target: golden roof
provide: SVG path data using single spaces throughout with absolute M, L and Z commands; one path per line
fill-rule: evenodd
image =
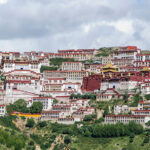
M 144 68 L 140 71 L 150 71 L 150 69 L 147 67 L 142 67 Z
M 106 66 L 103 67 L 103 69 L 109 69 L 107 68 L 116 69 L 116 67 L 111 64 L 113 63 L 107 63 Z
M 111 63 L 107 63 L 109 64 L 105 64 L 107 65 L 103 67 L 101 72 L 117 72 L 115 65 L 114 67 Z

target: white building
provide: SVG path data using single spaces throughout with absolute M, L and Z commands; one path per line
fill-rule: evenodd
M 121 113 L 126 113 L 130 112 L 130 108 L 126 105 L 117 105 L 115 106 L 114 107 L 114 114 L 117 115 Z
M 52 107 L 53 102 L 53 98 L 51 97 L 33 97 L 32 99 L 32 103 L 35 102 L 41 102 L 43 105 L 43 110 L 50 110 Z
M 84 64 L 80 62 L 63 62 L 61 67 L 63 71 L 80 71 L 84 70 Z
M 18 90 L 14 89 L 10 91 L 8 90 L 6 90 L 6 93 L 4 97 L 4 104 L 6 104 L 13 103 L 19 99 L 24 99 L 26 101 L 30 100 L 34 97 L 38 97 L 39 95 L 34 93 L 21 90 Z
M 21 61 L 9 60 L 5 60 L 4 62 L 4 66 L 3 70 L 4 72 L 8 72 L 14 70 L 29 70 L 33 71 L 37 73 L 40 73 L 41 63 L 38 61 Z
M 119 122 L 124 123 L 129 123 L 131 121 L 135 121 L 135 122 L 143 125 L 144 127 L 145 123 L 146 123 L 150 120 L 150 116 L 144 115 L 107 115 L 106 114 L 104 123 L 107 124 L 115 124 Z
M 4 105 L 0 105 L 0 116 L 4 116 L 6 113 L 6 106 Z

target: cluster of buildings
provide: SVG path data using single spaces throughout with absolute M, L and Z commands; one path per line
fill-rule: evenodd
M 82 121 L 85 115 L 91 115 L 95 114 L 95 109 L 89 106 L 89 99 L 79 99 L 71 100 L 70 95 L 72 94 L 96 93 L 96 101 L 108 101 L 112 99 L 121 98 L 126 94 L 127 94 L 131 97 L 141 90 L 141 95 L 150 94 L 150 53 L 145 53 L 135 46 L 128 46 L 124 47 L 117 47 L 109 48 L 113 51 L 107 56 L 99 56 L 100 50 L 96 49 L 60 50 L 56 53 L 42 52 L 36 52 L 34 51 L 21 53 L 19 52 L 0 52 L 0 69 L 1 73 L 0 88 L 0 108 L 4 108 L 4 111 L 0 111 L 0 116 L 6 114 L 5 107 L 7 104 L 12 103 L 19 99 L 24 99 L 30 108 L 33 102 L 39 101 L 43 103 L 43 110 L 41 114 L 41 120 L 52 120 L 61 123 L 71 124 L 77 121 Z M 147 116 L 137 112 L 144 111 L 144 106 L 141 110 L 138 106 L 136 113 L 129 116 L 124 115 L 122 119 L 119 114 L 123 111 L 128 112 L 132 110 L 127 106 L 115 106 L 114 115 L 106 116 L 105 119 L 105 123 L 114 123 L 118 121 L 121 121 L 125 123 L 131 120 L 137 120 L 137 122 L 143 122 L 147 121 Z M 41 73 L 39 69 L 43 66 L 54 67 L 51 63 L 51 58 L 72 58 L 75 60 L 71 62 L 62 62 L 61 66 L 56 70 L 45 70 Z M 57 100 L 57 104 L 53 102 Z M 120 109 L 120 113 L 115 113 L 119 111 Z

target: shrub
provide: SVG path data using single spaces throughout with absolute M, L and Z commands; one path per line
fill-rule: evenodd
M 134 138 L 135 136 L 134 132 L 133 134 L 132 132 L 130 135 L 130 138 Z
M 28 144 L 28 145 L 33 146 L 34 144 L 33 140 L 32 142 L 31 140 Z
M 71 143 L 71 138 L 69 136 L 65 136 L 64 141 L 65 144 L 67 144 Z
M 40 121 L 42 122 L 38 122 L 38 126 L 41 127 L 41 128 L 46 126 L 47 125 L 46 121 Z
M 33 127 L 35 123 L 33 119 L 32 118 L 28 118 L 27 121 L 26 127 L 32 128 Z
M 92 119 L 92 115 L 87 115 L 84 117 L 84 121 L 91 121 Z
M 21 119 L 23 120 L 27 119 L 23 116 L 21 116 Z
M 149 141 L 149 137 L 145 137 L 144 141 L 142 142 L 144 143 L 148 143 Z
M 129 142 L 132 143 L 133 142 L 133 138 L 130 138 Z

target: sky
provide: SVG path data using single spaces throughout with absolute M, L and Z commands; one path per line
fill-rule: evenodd
M 59 49 L 72 49 L 95 48 L 115 46 L 126 46 L 131 45 L 136 46 L 144 50 L 150 50 L 150 0 L 0 0 L 0 50 L 3 51 L 20 51 L 20 52 L 33 50 L 38 51 L 55 52 Z

